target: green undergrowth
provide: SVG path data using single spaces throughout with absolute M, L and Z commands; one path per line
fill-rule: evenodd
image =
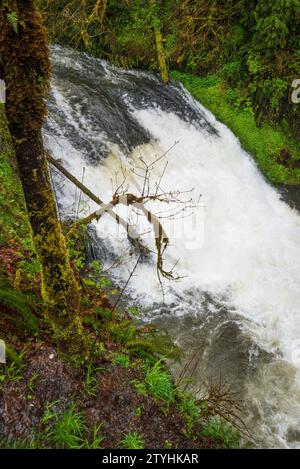
M 172 413 L 178 413 L 178 418 L 184 422 L 184 436 L 191 441 L 198 441 L 204 437 L 210 440 L 210 447 L 227 448 L 240 448 L 241 435 L 234 425 L 213 412 L 208 414 L 206 402 L 202 400 L 197 401 L 192 394 L 177 387 L 162 357 L 159 359 L 154 355 L 145 359 L 142 350 L 140 356 L 128 354 L 128 365 L 126 369 L 128 373 L 140 371 L 141 381 L 134 380 L 129 384 L 134 388 L 140 402 L 134 413 L 134 420 L 138 425 L 133 427 L 120 438 L 116 445 L 117 448 L 136 449 L 145 448 L 147 436 L 140 431 L 139 421 L 143 418 L 144 405 L 152 399 L 167 420 Z M 95 449 L 105 447 L 106 437 L 104 429 L 106 421 L 89 426 L 85 410 L 91 406 L 90 399 L 94 399 L 97 404 L 98 388 L 101 384 L 103 373 L 108 373 L 110 366 L 123 367 L 123 362 L 116 360 L 116 352 L 110 353 L 110 360 L 106 357 L 107 367 L 93 367 L 89 363 L 86 375 L 83 379 L 85 383 L 83 394 L 67 402 L 63 399 L 46 402 L 41 416 L 34 426 L 30 429 L 30 435 L 22 439 L 0 438 L 0 448 L 20 448 Z M 5 384 L 21 390 L 25 379 L 23 374 L 26 370 L 26 354 L 30 352 L 28 346 L 7 365 L 5 374 L 0 374 L 0 391 Z M 37 384 L 43 380 L 43 375 L 36 371 L 27 382 L 27 400 L 35 403 L 35 393 L 38 392 Z M 161 447 L 170 448 L 170 443 L 161 441 Z M 117 369 L 109 370 L 113 375 L 117 375 Z M 100 356 L 94 356 L 95 361 Z M 114 394 L 114 387 L 110 390 Z
M 4 114 L 3 106 L 0 103 L 0 244 L 4 242 L 11 241 L 19 242 L 26 248 L 30 246 L 29 229 L 28 221 L 25 210 L 22 189 L 13 164 L 13 153 L 12 146 Z
M 232 89 L 220 78 L 216 75 L 210 75 L 206 77 L 199 77 L 186 73 L 175 71 L 172 74 L 173 79 L 180 81 L 193 96 L 215 115 L 217 119 L 226 125 L 239 139 L 243 148 L 254 157 L 260 169 L 272 183 L 300 184 L 300 169 L 292 167 L 300 159 L 300 149 L 299 145 L 288 133 L 282 126 L 277 128 L 266 123 L 259 127 L 256 126 L 254 115 L 250 101 L 241 96 L 238 89 Z M 290 161 L 288 163 L 291 167 L 287 167 L 279 162 L 281 150 L 291 155 Z

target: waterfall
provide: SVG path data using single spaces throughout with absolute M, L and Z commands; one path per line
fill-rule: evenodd
M 249 154 L 243 151 L 237 138 L 180 85 L 163 86 L 157 77 L 148 72 L 120 70 L 102 61 L 74 51 L 55 46 L 52 50 L 53 70 L 52 91 L 49 103 L 49 118 L 44 130 L 45 143 L 55 158 L 59 158 L 72 173 L 106 202 L 110 201 L 114 190 L 125 174 L 128 191 L 138 193 L 143 181 L 136 173 L 141 164 L 149 164 L 167 152 L 153 167 L 151 174 L 152 190 L 163 175 L 161 185 L 166 192 L 177 190 L 190 199 L 190 206 L 180 216 L 162 218 L 163 225 L 170 238 L 170 245 L 165 253 L 165 265 L 170 268 L 175 267 L 180 279 L 172 281 L 163 280 L 164 296 L 156 272 L 155 254 L 147 256 L 139 264 L 127 288 L 128 301 L 141 306 L 145 320 L 155 321 L 172 333 L 179 345 L 189 352 L 199 348 L 198 376 L 222 376 L 230 381 L 246 402 L 246 422 L 255 429 L 258 446 L 275 447 L 300 447 L 300 233 L 300 217 L 298 212 L 282 200 L 281 194 L 266 181 Z M 117 263 L 111 274 L 121 285 L 125 283 L 138 255 L 128 241 L 125 230 L 106 214 L 94 227 L 97 237 L 94 251 L 105 264 Z M 59 203 L 66 217 L 84 216 L 97 208 L 91 201 L 82 196 L 78 207 L 79 196 L 75 187 L 54 174 Z M 131 212 L 131 219 L 138 223 L 146 242 L 153 243 L 147 222 Z M 171 209 L 154 201 L 150 207 L 157 214 Z M 128 208 L 119 206 L 115 211 L 128 219 Z

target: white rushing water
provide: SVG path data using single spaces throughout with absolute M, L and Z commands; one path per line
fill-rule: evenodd
M 186 191 L 193 189 L 192 196 L 195 204 L 199 203 L 198 208 L 188 209 L 184 218 L 179 215 L 175 220 L 161 219 L 172 243 L 164 255 L 166 267 L 176 264 L 176 270 L 182 278 L 174 282 L 165 281 L 165 300 L 172 314 L 182 315 L 199 311 L 202 293 L 207 292 L 240 317 L 247 334 L 264 350 L 271 353 L 272 360 L 261 367 L 254 380 L 249 379 L 246 384 L 248 396 L 252 399 L 252 413 L 248 421 L 260 422 L 262 444 L 268 446 L 299 447 L 300 419 L 300 224 L 300 214 L 281 200 L 278 192 L 267 183 L 248 154 L 243 151 L 236 137 L 210 113 L 193 100 L 185 91 L 180 91 L 190 108 L 200 110 L 219 135 L 212 134 L 177 114 L 157 106 L 141 108 L 128 101 L 128 96 L 123 95 L 123 102 L 137 123 L 151 135 L 150 141 L 126 152 L 116 143 L 110 143 L 110 136 L 95 126 L 92 118 L 83 114 L 80 98 L 76 109 L 69 101 L 69 90 L 62 85 L 62 81 L 54 79 L 53 99 L 63 121 L 51 119 L 45 134 L 46 143 L 56 158 L 61 158 L 72 173 L 81 180 L 84 166 L 84 183 L 106 202 L 111 200 L 113 190 L 126 172 L 128 191 L 137 193 L 143 181 L 131 171 L 141 166 L 140 156 L 149 164 L 169 150 L 168 154 L 155 165 L 151 173 L 152 189 L 160 178 L 168 161 L 161 184 L 165 191 L 175 190 Z M 146 310 L 155 304 L 155 313 L 159 314 L 159 305 L 162 301 L 162 293 L 156 274 L 154 256 L 153 261 L 140 263 L 128 287 L 131 297 Z M 108 155 L 96 164 L 87 161 L 86 154 L 70 138 L 61 122 L 72 124 L 77 131 L 92 141 L 105 141 L 108 148 Z M 123 231 L 106 214 L 95 227 L 99 235 L 116 255 L 131 247 Z M 125 282 L 137 256 L 126 256 L 123 263 L 113 271 L 113 275 Z M 60 199 L 66 209 L 74 205 L 75 189 L 66 183 Z M 89 213 L 96 207 L 90 202 L 81 204 L 82 213 Z M 156 213 L 172 208 L 156 205 L 149 206 Z M 128 214 L 125 207 L 117 211 L 126 218 Z M 113 67 L 105 73 L 113 74 Z

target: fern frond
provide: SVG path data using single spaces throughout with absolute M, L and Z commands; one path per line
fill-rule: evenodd
M 8 283 L 4 280 L 0 278 L 0 305 L 3 305 L 13 310 L 21 316 L 21 320 L 23 324 L 33 332 L 38 332 L 39 327 L 38 320 L 33 313 L 33 309 L 37 306 L 37 300 L 35 296 L 30 294 L 19 292 L 10 287 Z
M 138 353 L 145 351 L 149 353 L 159 355 L 159 356 L 171 359 L 178 360 L 180 359 L 181 353 L 179 349 L 171 340 L 168 336 L 164 335 L 157 334 L 151 337 L 137 337 L 130 340 L 126 341 L 126 348 L 131 351 L 135 351 Z
M 7 19 L 9 23 L 12 27 L 16 34 L 18 33 L 18 28 L 19 20 L 18 16 L 16 12 L 12 12 L 7 14 Z

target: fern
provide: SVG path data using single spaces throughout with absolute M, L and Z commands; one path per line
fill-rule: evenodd
M 154 332 L 153 334 L 145 336 L 141 335 L 133 338 L 128 339 L 125 344 L 127 349 L 128 349 L 132 352 L 135 352 L 139 354 L 143 354 L 143 352 L 158 355 L 158 356 L 175 360 L 179 360 L 181 355 L 179 348 L 173 343 L 171 339 L 168 335 L 161 332 Z
M 147 354 L 153 355 L 157 355 L 161 357 L 177 360 L 180 358 L 180 353 L 178 349 L 174 346 L 170 349 L 166 348 L 163 344 L 160 344 L 157 340 L 153 340 L 141 339 L 138 338 L 133 340 L 126 342 L 126 346 L 131 353 L 135 352 L 139 355 L 143 355 L 147 356 Z
M 37 299 L 32 295 L 19 292 L 10 287 L 10 285 L 4 280 L 0 278 L 0 304 L 14 310 L 17 313 L 21 316 L 21 322 L 29 329 L 35 333 L 37 333 L 39 328 L 38 325 L 38 321 L 36 317 L 32 311 L 37 304 Z
M 18 34 L 18 28 L 19 20 L 18 16 L 16 12 L 12 12 L 7 14 L 7 19 L 9 23 L 12 27 L 16 34 Z

